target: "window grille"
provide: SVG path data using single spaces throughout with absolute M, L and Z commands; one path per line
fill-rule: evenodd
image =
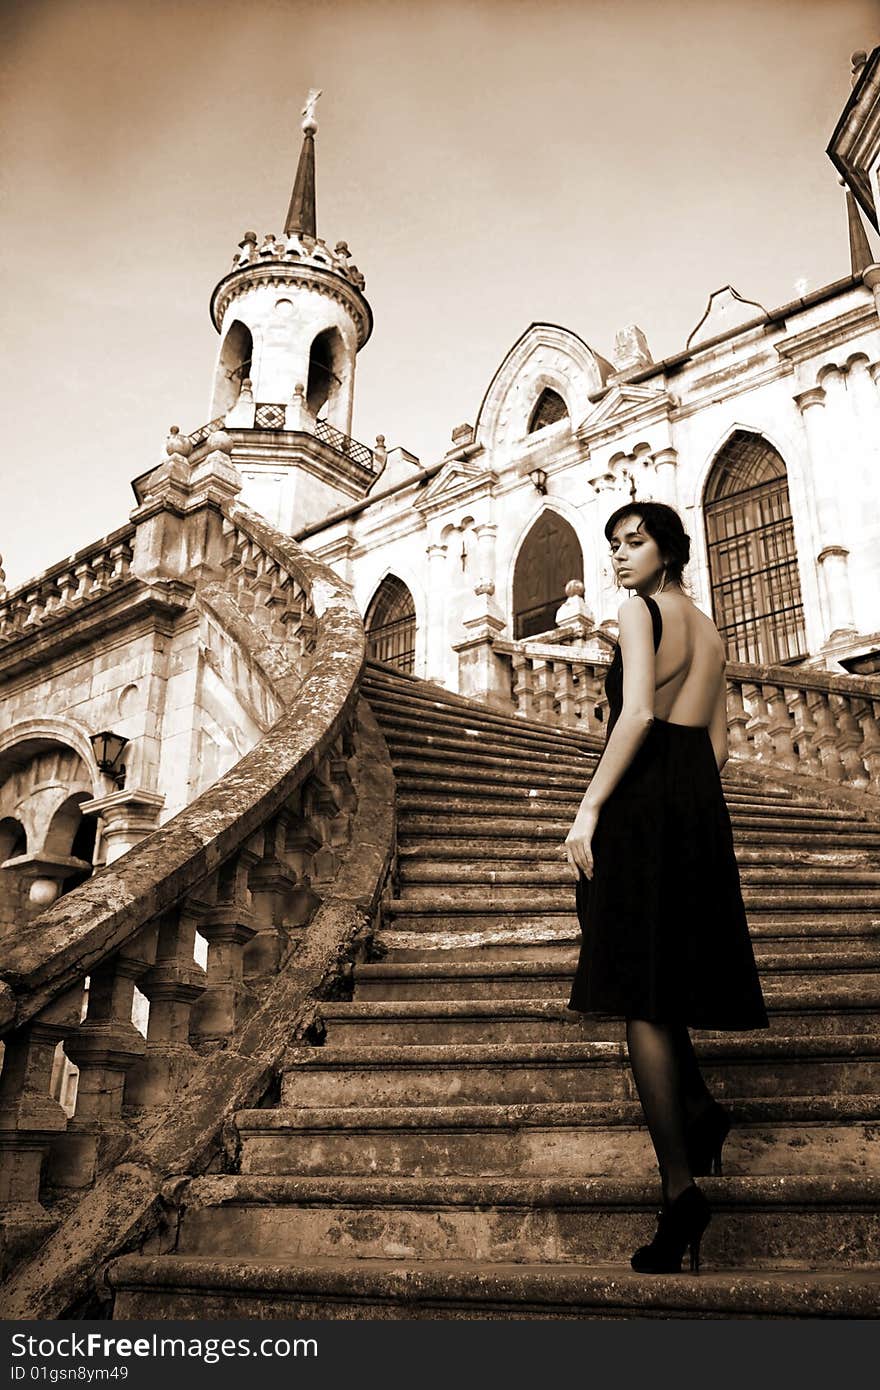
M 759 436 L 737 431 L 718 456 L 705 492 L 704 511 L 714 618 L 732 660 L 760 664 L 777 664 L 801 660 L 807 653 L 802 600 L 785 464 L 778 452 Z
M 383 581 L 368 610 L 365 622 L 369 657 L 395 666 L 405 673 L 412 674 L 414 669 L 416 620 L 414 602 L 408 587 L 396 576 L 390 575 Z

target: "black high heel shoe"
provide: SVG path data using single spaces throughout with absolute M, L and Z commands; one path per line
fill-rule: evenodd
M 708 1108 L 702 1112 L 686 1126 L 685 1135 L 689 1166 L 693 1177 L 723 1173 L 721 1156 L 723 1144 L 730 1129 L 731 1123 L 729 1112 L 722 1106 L 713 1100 Z
M 686 1188 L 669 1204 L 660 1209 L 657 1231 L 651 1243 L 638 1249 L 631 1258 L 631 1267 L 639 1273 L 680 1273 L 682 1257 L 686 1248 L 690 1246 L 690 1271 L 699 1274 L 699 1249 L 702 1236 L 711 1219 L 711 1208 L 701 1189 L 694 1183 Z

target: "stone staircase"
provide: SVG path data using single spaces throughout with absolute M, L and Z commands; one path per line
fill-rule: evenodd
M 880 815 L 818 785 L 810 796 L 747 767 L 729 765 L 723 773 L 750 927 L 772 1027 L 755 1033 L 693 1033 L 709 1087 L 735 1112 L 721 1176 L 700 1179 L 715 1214 L 701 1246 L 701 1275 L 641 1276 L 630 1271 L 629 1255 L 654 1232 L 659 1191 L 655 1160 L 627 1062 L 623 1022 L 587 1020 L 565 1008 L 579 943 L 573 884 L 560 848 L 602 746 L 593 738 L 505 716 L 377 664 L 367 664 L 362 688 L 388 741 L 397 779 L 398 855 L 372 957 L 355 966 L 353 998 L 322 1004 L 327 1041 L 290 1052 L 280 1096 L 262 1108 L 237 1112 L 231 1169 L 188 1180 L 161 1241 L 110 1266 L 116 1317 L 517 1318 L 701 1317 L 877 1317 L 880 1298 Z

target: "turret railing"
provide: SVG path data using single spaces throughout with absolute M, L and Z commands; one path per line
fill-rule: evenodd
M 837 675 L 808 669 L 729 662 L 726 668 L 730 757 L 880 795 L 880 678 Z M 516 715 L 603 736 L 608 723 L 603 681 L 610 659 L 576 633 L 569 644 L 555 631 L 548 642 L 539 637 L 515 641 L 493 638 L 492 650 L 510 664 L 511 704 Z
M 330 569 L 233 499 L 223 437 L 214 433 L 213 474 L 177 453 L 134 518 L 162 542 L 156 519 L 162 511 L 175 526 L 187 514 L 173 553 L 182 579 L 195 583 L 191 599 L 270 685 L 282 713 L 250 752 L 166 824 L 0 943 L 0 1028 L 6 1045 L 0 1088 L 0 1229 L 7 1280 L 2 1293 L 6 1317 L 59 1317 L 97 1308 L 95 1279 L 106 1260 L 161 1225 L 167 1183 L 223 1161 L 225 1130 L 236 1108 L 258 1103 L 277 1077 L 285 1049 L 321 1035 L 320 999 L 345 988 L 373 924 L 393 845 L 393 777 L 383 739 L 358 689 L 365 648 L 363 624 L 349 587 Z M 49 1092 L 58 1043 L 79 1071 L 75 1111 L 70 1117 Z M 150 1003 L 145 1037 L 132 1020 L 135 989 Z M 171 555 L 163 542 L 151 554 L 157 565 Z

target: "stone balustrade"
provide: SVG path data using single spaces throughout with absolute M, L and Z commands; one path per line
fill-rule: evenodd
M 880 795 L 880 679 L 838 675 L 808 669 L 727 662 L 729 756 Z M 495 638 L 492 651 L 510 663 L 511 701 L 514 711 L 525 718 L 575 728 L 603 737 L 608 720 L 603 680 L 611 657 L 597 650 L 596 643 L 562 643 L 555 632 L 546 635 L 556 641 L 533 638 L 514 642 Z
M 46 625 L 66 621 L 75 612 L 119 590 L 130 580 L 135 526 L 128 524 L 107 537 L 85 548 L 23 585 L 0 596 L 0 650 L 19 639 L 26 638 Z
M 180 813 L 15 933 L 0 955 L 0 1028 L 7 1048 L 0 1083 L 0 1226 L 7 1316 L 61 1316 L 92 1298 L 94 1275 L 111 1252 L 123 1249 L 161 1218 L 162 1184 L 174 1174 L 202 1171 L 222 1147 L 223 1128 L 237 1107 L 257 1103 L 276 1075 L 286 1046 L 320 1027 L 320 997 L 335 990 L 370 930 L 393 851 L 393 777 L 383 739 L 357 689 L 365 651 L 363 624 L 350 590 L 334 572 L 231 498 L 222 504 L 223 557 L 192 597 L 204 618 L 270 691 L 279 714 L 254 748 Z M 79 1071 L 75 1109 L 70 1116 L 49 1093 L 57 1042 Z M 149 1002 L 146 1037 L 133 1022 L 135 991 Z M 120 555 L 116 541 L 88 552 L 88 563 Z

